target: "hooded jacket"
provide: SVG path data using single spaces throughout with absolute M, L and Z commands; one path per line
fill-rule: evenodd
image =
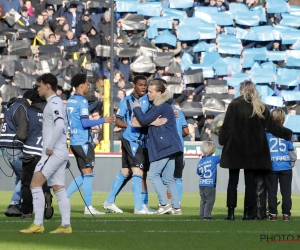
M 182 152 L 182 147 L 181 142 L 179 136 L 177 132 L 176 124 L 176 120 L 173 109 L 171 105 L 173 101 L 173 93 L 166 91 L 161 95 L 154 100 L 152 107 L 145 115 L 139 106 L 133 109 L 134 114 L 142 126 L 147 126 L 159 117 L 163 118 L 167 118 L 167 122 L 161 126 L 149 126 L 148 133 L 148 147 L 149 161 L 152 162 L 165 158 L 177 153 Z

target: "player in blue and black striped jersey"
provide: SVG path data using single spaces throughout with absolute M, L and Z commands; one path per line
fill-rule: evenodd
M 89 117 L 88 101 L 83 97 L 89 92 L 89 83 L 85 74 L 77 74 L 71 79 L 71 84 L 76 90 L 75 94 L 68 99 L 67 104 L 67 110 L 68 122 L 71 132 L 70 143 L 70 147 L 76 159 L 81 175 L 76 178 L 70 185 L 67 191 L 68 198 L 82 185 L 82 189 L 86 206 L 83 214 L 105 214 L 99 211 L 92 207 L 92 184 L 94 176 L 93 171 L 95 159 L 95 155 L 94 148 L 92 144 L 91 127 L 105 123 L 109 123 L 113 122 L 114 118 L 110 117 L 101 118 L 96 120 L 90 120 Z
M 292 168 L 294 165 L 297 158 L 292 142 L 279 138 L 268 132 L 266 132 L 266 136 L 269 144 L 271 160 L 272 162 L 272 171 L 269 172 L 266 177 L 266 185 L 268 194 L 268 198 L 269 210 L 268 220 L 277 220 L 277 198 L 278 182 L 280 185 L 280 189 L 282 196 L 282 212 L 284 221 L 290 221 L 292 203 L 291 196 L 292 172 Z M 284 123 L 285 115 L 284 111 L 281 109 L 275 109 L 270 112 L 272 116 L 276 122 L 282 125 Z
M 132 176 L 132 189 L 134 196 L 134 201 L 135 205 L 134 212 L 136 214 L 145 214 L 154 213 L 149 209 L 148 202 L 148 194 L 146 182 L 146 175 L 149 168 L 148 154 L 146 142 L 147 131 L 147 127 L 134 127 L 133 111 L 133 102 L 137 101 L 141 106 L 144 113 L 146 113 L 150 107 L 150 103 L 146 94 L 147 82 L 146 77 L 137 75 L 133 82 L 134 92 L 130 95 L 126 97 L 120 102 L 116 117 L 116 125 L 122 128 L 126 128 L 121 139 L 122 145 L 122 169 L 114 180 L 109 194 L 103 204 L 104 208 L 112 212 L 123 213 L 123 211 L 116 206 L 114 202 L 116 196 L 122 188 Z

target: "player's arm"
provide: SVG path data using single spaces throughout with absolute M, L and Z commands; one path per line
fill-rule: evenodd
M 27 112 L 23 106 L 21 104 L 16 110 L 13 116 L 14 121 L 17 127 L 17 137 L 20 141 L 24 141 L 26 138 L 28 133 L 29 121 L 27 116 Z
M 161 114 L 160 106 L 155 106 L 149 111 L 145 114 L 143 112 L 140 106 L 137 102 L 134 102 L 133 107 L 134 107 L 133 111 L 135 116 L 142 126 L 147 126 L 149 125 L 158 118 Z
M 149 126 L 153 125 L 151 126 L 159 126 L 163 125 L 167 122 L 167 118 L 162 118 L 158 117 L 157 119 L 150 124 L 149 125 Z M 132 123 L 132 127 L 142 127 L 142 126 L 136 118 L 137 117 L 133 117 Z
M 182 136 L 184 137 L 188 135 L 189 135 L 189 131 L 188 127 L 183 127 L 182 130 Z
M 121 128 L 127 128 L 128 124 L 123 121 L 122 118 L 118 117 L 117 117 L 115 122 L 116 126 L 117 126 Z M 134 125 L 133 127 L 135 127 Z
M 114 121 L 114 117 L 112 116 L 106 116 L 106 117 L 95 120 L 91 120 L 87 117 L 82 117 L 80 118 L 82 126 L 86 129 L 89 128 L 99 125 L 103 124 L 104 123 L 112 123 Z

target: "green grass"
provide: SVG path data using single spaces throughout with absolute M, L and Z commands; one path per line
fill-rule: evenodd
M 124 214 L 107 214 L 96 219 L 89 215 L 83 215 L 83 203 L 78 192 L 71 197 L 72 211 L 71 217 L 73 234 L 67 235 L 52 235 L 47 232 L 55 229 L 60 224 L 60 217 L 57 206 L 55 204 L 55 216 L 50 220 L 45 222 L 45 234 L 33 235 L 20 235 L 19 230 L 28 227 L 32 221 L 6 217 L 3 213 L 9 202 L 12 192 L 0 192 L 0 250 L 13 249 L 19 250 L 24 249 L 32 250 L 57 249 L 68 249 L 73 250 L 92 249 L 185 249 L 218 250 L 248 249 L 254 250 L 259 249 L 300 249 L 300 242 L 260 242 L 261 235 L 293 235 L 296 239 L 300 233 L 300 195 L 293 195 L 293 203 L 292 220 L 288 222 L 283 222 L 280 215 L 278 221 L 241 221 L 242 213 L 243 194 L 239 195 L 239 202 L 235 221 L 224 221 L 226 210 L 226 194 L 218 193 L 213 213 L 214 221 L 199 221 L 199 195 L 195 193 L 184 193 L 182 204 L 183 216 L 161 215 L 133 215 L 133 198 L 131 193 L 121 193 L 117 200 L 117 205 L 124 210 Z M 93 205 L 102 211 L 102 203 L 106 197 L 107 193 L 93 193 Z M 149 202 L 153 209 L 158 203 L 155 193 L 150 193 Z

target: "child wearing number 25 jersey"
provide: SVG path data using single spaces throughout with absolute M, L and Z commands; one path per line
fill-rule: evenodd
M 212 218 L 211 213 L 214 205 L 216 192 L 216 180 L 217 166 L 220 162 L 220 156 L 212 156 L 215 152 L 215 148 L 212 141 L 204 141 L 201 148 L 203 156 L 202 157 L 198 164 L 196 173 L 200 176 L 199 188 L 201 200 L 200 203 L 200 220 L 211 220 Z
M 282 212 L 284 221 L 290 221 L 292 203 L 291 196 L 292 172 L 292 168 L 294 165 L 297 158 L 292 142 L 276 137 L 267 131 L 266 134 L 270 150 L 270 154 L 272 163 L 272 171 L 269 172 L 266 177 L 266 186 L 268 194 L 269 211 L 268 220 L 277 220 L 277 194 L 278 182 L 280 185 L 280 189 L 282 196 Z M 280 124 L 284 124 L 285 114 L 282 109 L 275 109 L 271 111 L 272 118 Z

